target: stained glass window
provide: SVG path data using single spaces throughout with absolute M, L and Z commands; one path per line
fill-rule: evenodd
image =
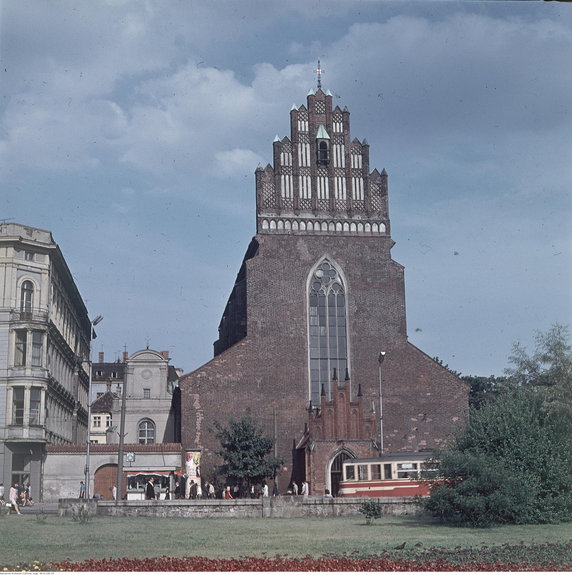
M 339 380 L 344 378 L 348 360 L 347 348 L 346 299 L 344 286 L 339 273 L 330 262 L 324 260 L 314 272 L 310 286 L 309 301 L 309 315 L 310 369 L 310 398 L 313 405 L 319 405 L 322 385 L 328 398 L 331 398 L 331 383 L 335 368 Z

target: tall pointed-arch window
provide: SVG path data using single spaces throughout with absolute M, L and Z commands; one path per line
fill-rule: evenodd
M 32 282 L 28 280 L 23 282 L 21 287 L 20 302 L 20 310 L 22 319 L 31 319 L 33 302 L 34 287 Z
M 327 396 L 331 398 L 331 382 L 335 368 L 339 378 L 343 378 L 348 365 L 346 311 L 346 296 L 343 281 L 338 270 L 328 260 L 324 260 L 314 271 L 310 280 L 309 293 L 309 341 L 310 363 L 310 400 L 313 405 L 319 405 L 322 386 Z

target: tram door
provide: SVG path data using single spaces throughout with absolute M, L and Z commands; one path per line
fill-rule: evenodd
M 335 458 L 332 462 L 330 474 L 332 494 L 334 497 L 338 495 L 339 485 L 342 479 L 342 466 L 343 462 L 353 457 L 348 453 L 342 450 Z

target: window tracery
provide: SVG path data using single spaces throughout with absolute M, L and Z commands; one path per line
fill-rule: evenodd
M 348 363 L 346 313 L 346 296 L 343 281 L 339 272 L 328 260 L 324 260 L 312 273 L 309 289 L 309 318 L 310 382 L 310 399 L 313 405 L 319 405 L 321 392 L 323 388 L 329 400 L 331 397 L 331 382 L 335 368 L 338 377 L 344 377 Z

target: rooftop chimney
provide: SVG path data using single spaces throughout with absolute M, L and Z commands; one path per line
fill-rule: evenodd
M 98 357 L 98 362 L 100 363 L 104 363 L 104 352 L 99 352 Z

